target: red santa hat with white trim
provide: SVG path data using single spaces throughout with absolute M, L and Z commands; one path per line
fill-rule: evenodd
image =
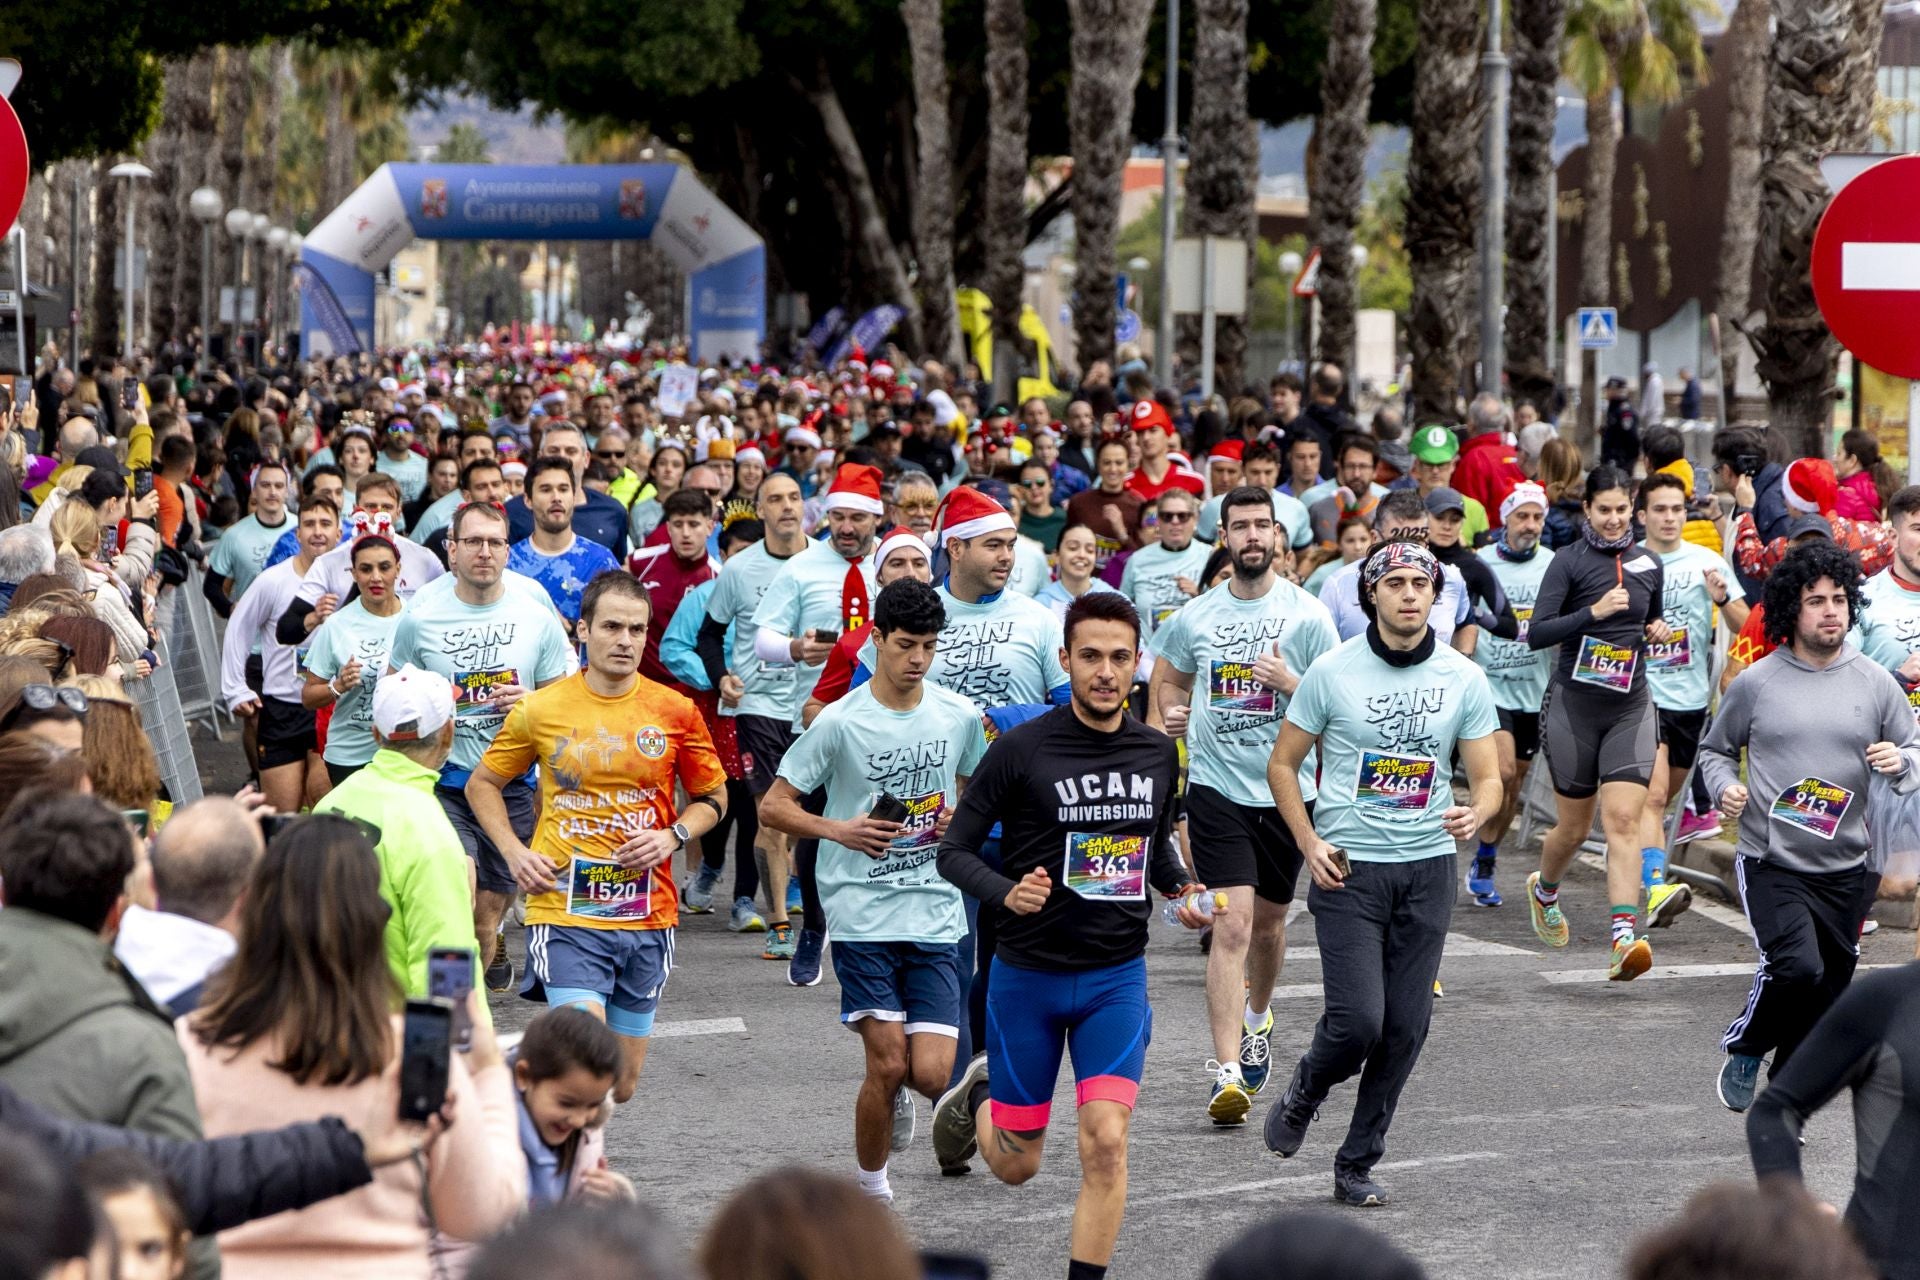
M 942 502 L 936 516 L 934 533 L 936 545 L 944 545 L 947 540 L 954 538 L 968 540 L 999 531 L 1013 531 L 1016 527 L 1013 518 L 997 501 L 976 489 L 964 486 L 952 490 Z
M 884 513 L 881 491 L 882 473 L 878 468 L 866 464 L 846 463 L 838 468 L 824 502 L 824 510 L 849 510 L 869 513 L 877 516 Z

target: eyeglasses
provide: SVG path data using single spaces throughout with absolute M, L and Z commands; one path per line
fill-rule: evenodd
M 25 685 L 20 691 L 21 700 L 0 723 L 0 733 L 10 729 L 24 709 L 44 714 L 58 706 L 63 706 L 77 718 L 84 719 L 89 709 L 89 700 L 83 692 L 74 688 L 43 683 Z
M 724 491 L 716 488 L 693 488 L 692 491 L 700 493 L 711 499 L 717 499 L 723 495 Z
M 510 545 L 507 539 L 476 537 L 466 537 L 456 540 L 457 544 L 472 550 L 489 550 L 497 552 L 506 550 Z
M 1174 512 L 1158 512 L 1158 517 L 1161 522 L 1177 523 L 1194 521 L 1196 514 L 1190 511 L 1184 512 L 1176 511 Z

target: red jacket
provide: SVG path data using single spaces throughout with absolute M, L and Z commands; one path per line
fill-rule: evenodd
M 1451 480 L 1451 486 L 1466 497 L 1479 501 L 1496 527 L 1500 523 L 1499 506 L 1516 485 L 1527 478 L 1519 463 L 1516 449 L 1506 444 L 1500 431 L 1489 431 L 1467 440 L 1463 446 Z
M 1880 504 L 1878 490 L 1874 483 L 1872 473 L 1861 471 L 1839 482 L 1835 504 L 1835 511 L 1838 515 L 1856 520 L 1875 521 L 1880 520 Z

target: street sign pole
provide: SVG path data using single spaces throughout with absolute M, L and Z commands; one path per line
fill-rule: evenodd
M 1210 404 L 1214 389 L 1215 367 L 1216 320 L 1214 278 L 1216 255 L 1216 237 L 1208 236 L 1202 239 L 1202 267 L 1201 271 L 1202 311 L 1201 393 L 1203 404 Z

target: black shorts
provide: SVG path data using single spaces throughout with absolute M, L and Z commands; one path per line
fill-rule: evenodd
M 1683 769 L 1691 768 L 1697 757 L 1699 745 L 1704 733 L 1708 714 L 1706 709 L 1680 712 L 1656 707 L 1658 742 L 1667 746 L 1669 767 Z
M 308 754 L 318 750 L 314 712 L 298 704 L 262 695 L 258 719 L 257 739 L 260 768 L 264 771 L 304 762 Z
M 342 765 L 323 760 L 329 780 L 330 787 L 337 787 L 363 768 L 365 764 Z
M 735 717 L 737 743 L 748 783 L 754 795 L 761 796 L 769 791 L 787 752 L 796 739 L 789 722 L 769 717 L 743 714 Z
M 1211 889 L 1251 885 L 1259 898 L 1282 906 L 1292 901 L 1304 858 L 1276 807 L 1247 807 L 1203 785 L 1190 785 L 1187 792 L 1189 835 L 1196 878 Z
M 518 886 L 503 855 L 487 835 L 471 809 L 463 790 L 441 785 L 435 792 L 467 855 L 475 864 L 475 883 L 478 890 L 511 895 Z M 522 779 L 513 779 L 501 789 L 512 830 L 523 843 L 530 842 L 534 832 L 537 807 L 534 788 Z
M 1657 716 L 1646 686 L 1624 696 L 1581 689 L 1557 682 L 1550 686 L 1541 715 L 1543 747 L 1556 794 L 1573 800 L 1593 797 L 1603 783 L 1628 782 L 1644 786 L 1650 781 L 1657 742 Z
M 1539 750 L 1541 713 L 1496 708 L 1499 729 L 1514 738 L 1516 760 L 1530 762 Z
M 244 680 L 247 688 L 257 694 L 262 693 L 264 676 L 262 654 L 254 653 L 248 656 L 244 665 Z

